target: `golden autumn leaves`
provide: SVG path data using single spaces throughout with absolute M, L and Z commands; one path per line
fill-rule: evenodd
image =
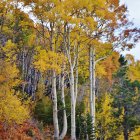
M 36 55 L 34 56 L 34 60 L 33 64 L 37 70 L 38 69 L 40 72 L 44 72 L 48 70 L 54 70 L 58 73 L 62 72 L 61 71 L 61 67 L 64 62 L 65 64 L 66 59 L 64 55 L 61 53 L 56 53 L 52 51 L 48 51 L 48 53 L 45 49 L 41 49 L 41 47 L 39 46 L 37 47 L 36 48 Z
M 17 94 L 12 88 L 20 84 L 21 81 L 20 80 L 18 77 L 19 75 L 19 71 L 14 63 L 13 65 L 9 62 L 0 61 L 0 66 L 1 64 L 0 71 L 0 106 L 0 121 L 4 122 L 7 125 L 13 125 L 13 123 L 17 124 L 21 124 L 29 118 L 29 109 L 28 111 L 27 106 L 23 105 L 21 99 L 16 96 Z

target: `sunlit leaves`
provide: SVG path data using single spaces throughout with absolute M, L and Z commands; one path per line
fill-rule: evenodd
M 136 81 L 140 81 L 140 62 L 138 61 L 130 65 L 128 70 L 127 75 L 129 78 L 130 79 L 133 81 L 138 80 Z
M 23 105 L 22 104 L 20 100 L 21 99 L 19 99 L 14 95 L 10 91 L 5 93 L 2 91 L 0 91 L 0 121 L 3 122 L 7 123 L 8 125 L 12 125 L 14 123 L 21 124 L 29 118 L 29 112 L 27 108 Z
M 2 48 L 6 56 L 6 60 L 9 61 L 15 61 L 17 56 L 16 52 L 18 51 L 17 48 L 16 44 L 15 44 L 11 42 L 13 41 L 9 40 L 5 43 L 7 44 Z
M 0 86 L 1 90 L 7 90 L 7 88 L 10 89 L 14 87 L 15 86 L 19 85 L 20 83 L 20 81 L 18 77 L 19 75 L 19 70 L 18 70 L 16 65 L 14 64 L 12 64 L 9 62 L 0 61 Z
M 48 70 L 54 70 L 59 73 L 60 73 L 62 64 L 63 63 L 65 62 L 65 58 L 63 54 L 59 53 L 56 53 L 52 51 L 48 51 L 48 53 L 45 49 L 41 49 L 40 45 L 39 47 L 36 48 L 37 53 L 34 57 L 34 63 L 33 63 L 36 69 L 37 68 L 39 71 L 44 72 Z
M 98 129 L 97 132 L 97 137 L 105 137 L 103 138 L 107 139 L 112 137 L 112 132 L 116 129 L 115 125 L 113 128 L 113 124 L 116 120 L 112 115 L 112 109 L 111 104 L 112 102 L 112 98 L 109 93 L 105 93 L 102 97 L 102 100 L 99 105 L 99 110 L 97 112 L 97 124 L 99 128 L 99 125 L 101 129 Z

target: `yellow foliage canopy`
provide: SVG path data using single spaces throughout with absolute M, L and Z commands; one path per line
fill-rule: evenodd
M 16 51 L 17 53 L 17 48 L 16 44 L 12 43 L 12 41 L 10 40 L 8 40 L 3 48 L 2 47 L 4 54 L 5 52 L 7 62 L 8 61 L 13 61 L 11 62 L 16 61 L 16 56 L 17 58 Z
M 15 64 L 12 64 L 9 62 L 0 61 L 0 122 L 2 122 L 6 123 L 10 125 L 13 123 L 21 124 L 22 123 L 29 117 L 29 112 L 27 108 L 23 105 L 19 98 L 18 99 L 16 95 L 14 95 L 15 91 L 14 92 L 13 87 L 18 85 L 19 83 L 18 74 L 19 72 Z
M 134 80 L 140 81 L 140 62 L 139 61 L 135 62 L 135 63 L 130 65 L 128 70 L 127 75 L 131 81 L 136 81 Z
M 19 71 L 16 66 L 15 64 L 10 64 L 10 62 L 8 62 L 0 61 L 0 89 L 3 90 L 11 89 L 13 87 L 19 84 L 20 82 L 20 80 L 18 78 Z
M 34 57 L 34 61 L 33 65 L 34 63 L 35 68 L 42 72 L 44 72 L 48 70 L 54 70 L 58 73 L 62 72 L 61 71 L 61 68 L 63 61 L 64 63 L 65 57 L 64 55 L 60 53 L 56 53 L 52 51 L 48 51 L 48 53 L 45 49 L 41 49 L 40 45 L 39 47 L 36 48 L 37 53 Z
M 20 100 L 21 99 L 18 99 L 15 95 L 14 96 L 11 92 L 7 93 L 6 94 L 1 91 L 0 92 L 0 121 L 9 124 L 9 125 L 14 123 L 21 124 L 28 118 L 29 118 L 29 112 L 25 106 L 23 105 L 22 104 Z

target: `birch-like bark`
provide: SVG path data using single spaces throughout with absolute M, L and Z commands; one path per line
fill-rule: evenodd
M 70 86 L 71 100 L 71 140 L 76 140 L 76 127 L 75 123 L 76 125 L 75 120 L 75 102 L 76 104 L 75 99 L 76 101 L 75 96 L 74 81 L 74 71 L 72 67 L 73 66 L 69 66 L 71 67 L 70 70 Z
M 70 87 L 71 103 L 71 140 L 76 140 L 76 129 L 75 116 L 76 112 L 75 114 L 76 101 L 75 86 L 75 80 L 74 69 L 76 62 L 76 54 L 74 60 L 72 60 L 71 56 L 71 52 L 69 51 L 71 51 L 70 36 L 70 31 L 69 27 L 66 27 L 65 25 L 64 32 L 64 42 L 66 45 L 65 49 L 67 58 L 68 58 L 68 61 L 70 69 L 70 75 L 69 79 L 70 83 Z
M 93 119 L 94 129 L 95 127 L 95 112 L 96 114 L 95 105 L 95 97 L 96 99 L 95 94 L 95 87 L 96 89 L 95 85 L 96 87 L 95 82 L 96 81 L 95 74 L 95 49 L 93 48 L 92 58 L 94 59 L 92 61 L 93 65 L 92 63 L 93 69 L 92 74 L 93 84 L 93 88 L 92 86 L 93 93 L 92 91 L 93 95 L 93 98 L 92 96 L 93 100 Z
M 61 90 L 61 74 L 59 74 L 58 81 L 58 89 Z
M 77 67 L 75 73 L 75 103 L 76 105 L 76 101 L 78 93 L 78 66 L 75 67 Z
M 64 74 L 64 70 L 65 64 L 63 63 L 62 67 L 62 71 L 60 76 L 62 76 L 58 78 L 61 80 L 58 80 L 62 82 L 60 82 L 61 90 L 61 100 L 63 104 L 63 128 L 59 138 L 61 140 L 63 140 L 66 135 L 67 131 L 67 126 L 68 128 L 67 124 L 67 120 L 66 111 L 65 106 L 66 108 L 65 101 L 64 86 L 65 86 L 64 83 L 65 85 L 64 81 L 65 79 Z M 64 30 L 63 43 L 64 43 L 62 47 L 62 51 L 66 56 L 66 51 L 65 50 L 67 46 L 66 45 L 66 25 L 64 26 Z
M 56 74 L 55 70 L 52 70 L 52 90 L 53 100 L 52 98 L 53 104 L 53 118 L 54 132 L 54 140 L 59 140 L 59 131 L 58 116 L 58 112 L 57 103 L 57 99 L 56 84 Z M 53 44 L 54 30 L 53 32 L 54 24 L 55 23 L 50 23 L 50 29 L 51 27 L 50 36 L 50 50 L 55 52 L 55 49 Z
M 93 53 L 93 49 L 90 47 L 89 53 L 90 59 L 89 72 L 90 70 L 90 95 L 89 99 L 90 105 L 90 114 L 92 118 L 92 125 L 93 123 L 93 77 L 92 79 L 93 73 L 93 59 L 92 55 Z
M 64 110 L 63 111 L 63 128 L 59 138 L 61 140 L 63 140 L 66 135 L 67 131 L 67 120 L 66 111 L 65 107 L 66 107 L 65 103 L 65 99 L 64 88 L 64 66 L 62 69 L 61 82 L 61 102 L 62 100 Z
M 80 46 L 77 46 L 77 51 L 76 54 L 77 52 L 76 57 L 75 62 L 76 60 L 76 65 L 75 68 L 76 66 L 75 73 L 75 104 L 76 106 L 76 102 L 78 93 L 78 53 L 79 49 L 78 48 Z
M 54 70 L 53 69 L 53 73 L 52 77 L 53 75 L 52 80 L 52 87 L 53 101 L 53 117 L 54 131 L 54 140 L 58 140 L 59 138 L 59 132 L 58 117 L 57 103 L 57 99 L 56 84 L 56 74 Z
M 92 131 L 94 138 L 95 136 L 95 52 L 94 48 L 90 47 L 90 53 L 89 51 L 90 57 L 90 63 L 89 67 L 90 73 L 90 114 L 92 118 L 92 123 L 93 133 Z

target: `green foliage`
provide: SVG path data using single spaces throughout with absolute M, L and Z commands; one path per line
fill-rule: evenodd
M 76 127 L 77 125 L 76 129 L 76 133 L 77 137 L 81 140 L 84 140 L 88 138 L 89 140 L 93 140 L 95 137 L 93 134 L 93 133 L 95 130 L 96 129 L 92 127 L 92 119 L 89 113 L 85 113 L 86 105 L 85 107 L 85 102 L 83 101 L 79 103 L 76 108 L 76 113 L 77 111 L 76 116 Z
M 139 121 L 140 121 L 136 111 L 139 105 L 139 85 L 140 83 L 136 82 L 132 82 L 127 78 L 126 74 L 128 69 L 127 66 L 127 62 L 124 57 L 121 56 L 119 61 L 121 65 L 121 66 L 119 70 L 116 75 L 116 81 L 114 84 L 114 90 L 112 94 L 113 101 L 112 104 L 114 116 L 116 118 L 120 118 L 117 123 L 119 123 L 120 129 L 125 133 L 127 133 L 127 135 L 133 131 L 138 124 L 139 126 Z
M 33 137 L 34 135 L 32 130 L 30 128 L 26 133 L 28 136 Z
M 76 123 L 77 121 L 77 130 L 76 128 L 77 132 L 76 130 L 77 134 L 77 137 L 81 140 L 85 140 L 87 137 L 89 140 L 93 140 L 95 137 L 93 134 L 94 131 L 95 133 L 95 128 L 92 127 L 92 119 L 89 113 L 85 114 L 87 115 L 81 114 L 79 113 L 77 116 Z
M 95 132 L 96 132 L 96 128 L 93 128 L 92 122 L 92 118 L 89 113 L 86 115 L 86 120 L 87 126 L 86 130 L 87 128 L 87 133 L 89 140 L 91 140 L 95 139 L 96 136 L 92 134 L 97 134 Z M 94 132 L 94 133 L 93 133 L 93 132 Z
M 51 103 L 48 98 L 49 97 L 42 97 L 44 98 L 40 100 L 36 103 L 34 111 L 34 115 L 36 119 L 40 122 L 43 122 L 44 125 L 48 124 L 52 125 L 53 120 L 52 115 L 52 107 Z

